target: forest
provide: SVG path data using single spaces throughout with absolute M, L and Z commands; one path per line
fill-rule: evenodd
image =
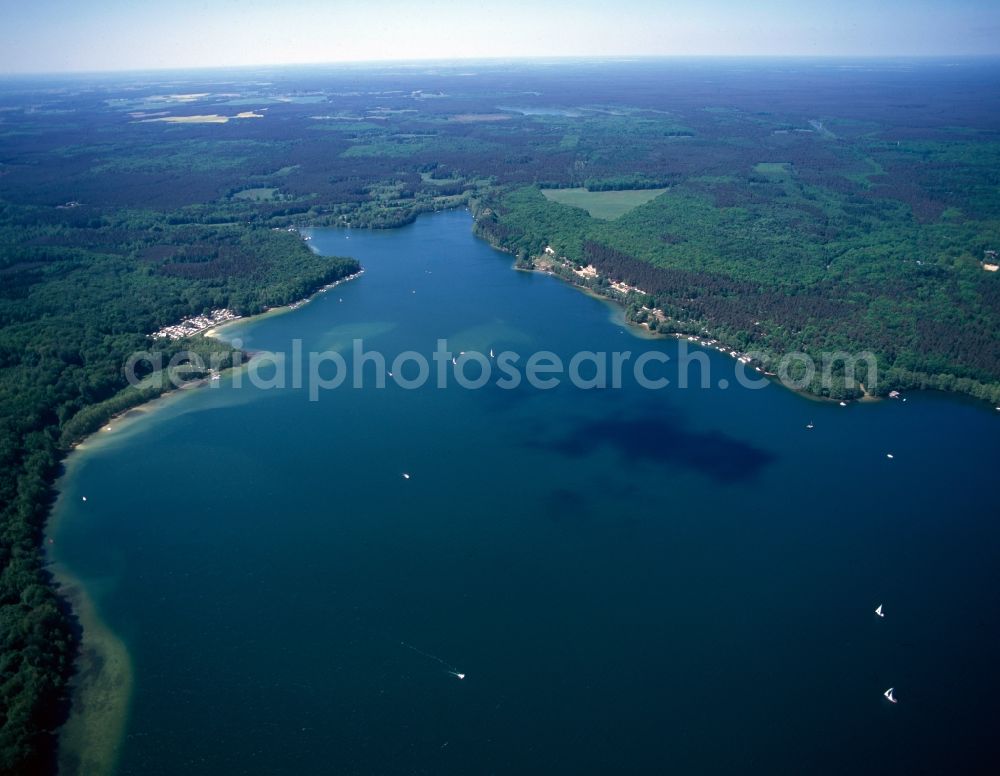
M 836 399 L 858 398 L 864 389 L 883 396 L 896 389 L 933 388 L 962 392 L 993 403 L 1000 403 L 1000 350 L 997 346 L 1000 300 L 997 278 L 971 259 L 949 262 L 949 268 L 898 254 L 918 239 L 884 211 L 869 221 L 825 220 L 823 238 L 816 237 L 800 218 L 751 242 L 747 236 L 761 221 L 785 216 L 762 203 L 749 213 L 722 214 L 707 200 L 679 186 L 611 223 L 588 217 L 583 211 L 549 201 L 536 189 L 518 189 L 493 195 L 481 202 L 476 228 L 488 240 L 515 253 L 526 267 L 548 247 L 576 267 L 593 266 L 600 276 L 587 282 L 570 273 L 569 280 L 606 293 L 609 281 L 620 281 L 646 292 L 624 300 L 631 318 L 667 332 L 716 337 L 742 352 L 762 352 L 761 364 L 772 369 L 785 353 L 874 352 L 878 363 L 878 375 L 860 375 L 854 384 L 819 385 L 820 375 L 809 390 Z M 868 250 L 859 251 L 860 235 L 843 236 L 853 228 L 864 232 Z M 650 307 L 666 315 L 665 324 L 646 314 Z M 892 234 L 870 239 L 879 227 Z
M 392 228 L 433 210 L 470 206 L 478 234 L 531 267 L 548 247 L 570 267 L 594 266 L 597 292 L 620 280 L 644 292 L 622 300 L 632 318 L 669 333 L 705 334 L 772 360 L 791 350 L 872 350 L 879 360 L 878 394 L 897 388 L 940 388 L 1000 403 L 1000 273 L 986 271 L 1000 238 L 1000 80 L 995 63 L 972 60 L 951 68 L 932 61 L 900 69 L 877 63 L 847 70 L 829 62 L 568 61 L 557 66 L 491 63 L 467 67 L 280 68 L 131 77 L 107 76 L 7 79 L 0 82 L 0 671 L 0 773 L 51 771 L 54 732 L 65 714 L 79 631 L 46 570 L 42 536 L 61 459 L 74 443 L 111 416 L 155 393 L 127 387 L 121 370 L 128 353 L 150 347 L 149 332 L 217 306 L 251 314 L 296 300 L 357 268 L 353 260 L 318 257 L 290 229 L 310 225 Z M 644 203 L 608 219 L 545 197 L 547 189 L 575 189 L 574 200 L 625 193 L 620 202 Z M 835 397 L 858 396 L 861 386 L 846 381 L 826 392 Z M 197 339 L 165 345 L 177 351 L 207 347 Z

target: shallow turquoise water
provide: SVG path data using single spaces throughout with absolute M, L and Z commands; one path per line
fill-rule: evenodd
M 711 352 L 712 380 L 729 379 L 731 388 L 645 390 L 503 389 L 331 390 L 312 403 L 305 389 L 234 388 L 229 379 L 182 397 L 120 434 L 107 434 L 71 463 L 57 514 L 56 556 L 87 584 L 109 626 L 125 639 L 135 660 L 136 686 L 120 772 L 130 774 L 747 772 L 826 773 L 960 769 L 995 753 L 998 617 L 997 420 L 986 407 L 935 394 L 848 409 L 809 401 L 774 386 L 754 391 L 735 386 L 733 360 Z M 411 348 L 429 355 L 442 336 L 457 350 L 550 350 L 567 357 L 578 350 L 676 353 L 676 341 L 642 339 L 622 325 L 616 311 L 550 277 L 510 271 L 510 259 L 473 238 L 467 213 L 443 213 L 389 232 L 315 230 L 312 244 L 323 253 L 356 255 L 367 273 L 296 311 L 230 329 L 250 349 L 289 352 L 294 337 L 308 350 L 349 349 L 354 336 L 390 356 Z M 892 707 L 881 695 L 892 684 L 901 702 Z

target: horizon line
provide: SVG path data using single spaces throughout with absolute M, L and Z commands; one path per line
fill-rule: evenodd
M 951 59 L 966 61 L 973 60 L 1000 60 L 1000 53 L 867 54 L 818 54 L 812 53 L 738 54 L 702 53 L 698 54 L 663 54 L 535 55 L 476 57 L 386 59 L 382 58 L 283 63 L 154 66 L 154 67 L 64 70 L 14 71 L 0 71 L 0 79 L 76 76 L 140 75 L 160 73 L 180 73 L 263 70 L 304 68 L 372 67 L 392 65 L 413 67 L 435 65 L 530 63 L 614 62 L 620 63 L 665 60 L 743 60 L 882 61 L 925 61 Z

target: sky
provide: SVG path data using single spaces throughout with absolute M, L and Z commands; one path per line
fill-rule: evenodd
M 387 60 L 432 60 L 580 56 L 919 56 L 1000 55 L 1000 3 L 996 0 L 537 0 L 502 0 L 498 4 L 462 0 L 39 0 L 0 0 L 0 74 L 268 65 Z

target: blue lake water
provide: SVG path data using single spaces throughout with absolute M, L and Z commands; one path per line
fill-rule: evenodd
M 997 507 L 998 419 L 989 407 L 935 394 L 846 408 L 808 400 L 775 386 L 753 391 L 736 385 L 733 359 L 709 352 L 713 387 L 726 378 L 731 388 L 643 390 L 629 380 L 618 390 L 433 388 L 330 389 L 311 402 L 306 387 L 264 390 L 223 380 L 178 398 L 121 433 L 107 433 L 76 455 L 63 484 L 54 537 L 56 557 L 85 583 L 107 625 L 127 643 L 135 666 L 135 688 L 119 770 L 124 774 L 760 772 L 799 773 L 959 771 L 996 754 L 1000 596 L 1000 511 Z M 314 230 L 312 244 L 321 253 L 357 256 L 367 272 L 293 312 L 241 324 L 227 331 L 253 350 L 339 350 L 350 363 L 352 338 L 391 356 L 410 349 L 430 355 L 440 337 L 457 350 L 575 353 L 582 350 L 678 353 L 676 340 L 641 338 L 609 306 L 547 276 L 511 271 L 509 258 L 472 237 L 469 214 L 451 211 L 388 232 Z M 891 685 L 900 701 L 893 707 L 881 695 Z

